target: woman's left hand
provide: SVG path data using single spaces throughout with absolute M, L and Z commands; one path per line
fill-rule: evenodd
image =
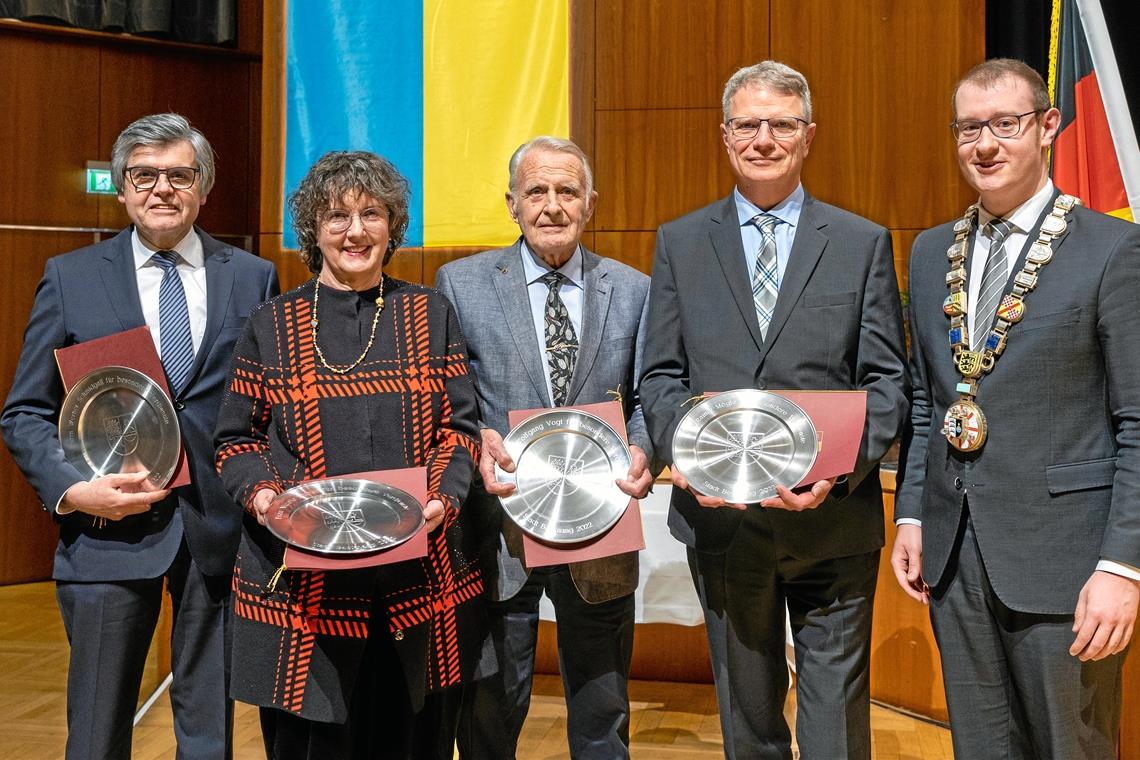
M 434 531 L 442 522 L 445 510 L 443 502 L 438 499 L 429 500 L 423 512 L 426 523 L 425 531 L 429 532 Z

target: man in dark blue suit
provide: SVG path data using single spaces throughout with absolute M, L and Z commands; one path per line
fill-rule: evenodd
M 178 114 L 157 114 L 138 119 L 118 136 L 112 151 L 112 177 L 132 225 L 110 240 L 50 259 L 38 286 L 16 374 L 0 420 L 9 450 L 44 504 L 61 525 L 54 567 L 58 601 L 71 647 L 68 681 L 68 758 L 130 758 L 132 722 L 146 656 L 160 610 L 164 579 L 173 603 L 171 698 L 179 758 L 218 758 L 231 756 L 232 703 L 228 701 L 227 627 L 229 587 L 242 511 L 228 496 L 214 470 L 213 430 L 233 347 L 249 312 L 280 291 L 272 264 L 217 241 L 193 225 L 214 181 L 213 151 L 203 135 Z M 192 484 L 169 491 L 144 488 L 145 473 L 104 475 L 89 481 L 64 458 L 56 426 L 64 393 L 53 350 L 145 325 L 150 328 L 167 374 L 191 470 Z

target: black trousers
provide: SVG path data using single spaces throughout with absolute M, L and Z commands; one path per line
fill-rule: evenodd
M 1115 760 L 1121 708 L 1123 653 L 1094 662 L 1083 662 L 1067 653 L 1074 639 L 1072 615 L 1045 615 L 1017 612 L 1004 605 L 991 588 L 971 523 L 967 517 L 959 532 L 956 562 L 941 585 L 932 591 L 931 619 L 941 655 L 955 757 L 1012 760 L 1075 758 L 1083 760 Z
M 348 720 L 344 724 L 315 722 L 272 707 L 260 710 L 261 727 L 268 760 L 453 760 L 456 725 L 461 697 L 461 686 L 426 695 L 422 709 L 413 712 L 404 671 L 392 640 L 382 597 L 378 593 L 373 602 L 367 643 L 356 682 L 348 702 Z
M 509 760 L 516 757 L 518 740 L 530 705 L 541 596 L 545 591 L 555 606 L 560 666 L 567 704 L 567 730 L 570 755 L 575 760 L 617 760 L 628 757 L 629 725 L 628 675 L 632 656 L 634 620 L 633 594 L 595 605 L 582 600 L 565 565 L 534 569 L 521 591 L 508 601 L 486 603 L 490 630 L 499 665 L 499 673 L 466 686 L 459 725 L 458 742 L 461 760 Z
M 164 576 L 152 579 L 109 582 L 57 582 L 57 598 L 70 645 L 67 693 L 68 734 L 66 760 L 130 760 L 133 718 L 146 659 L 161 607 L 163 581 L 167 582 L 174 609 L 171 645 L 173 679 L 170 691 L 178 760 L 231 758 L 232 754 L 232 703 L 228 698 L 229 577 L 203 575 L 183 542 L 178 554 Z

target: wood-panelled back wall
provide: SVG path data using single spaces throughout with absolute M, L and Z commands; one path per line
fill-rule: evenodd
M 259 205 L 261 55 L 262 21 L 260 3 L 239 3 L 239 37 L 237 49 L 221 49 L 0 20 L 0 266 L 0 399 L 8 396 L 37 282 L 49 257 L 94 242 L 104 229 L 120 230 L 129 221 L 115 197 L 85 194 L 84 171 L 87 160 L 109 161 L 113 140 L 128 123 L 147 113 L 177 110 L 203 131 L 217 152 L 217 182 L 198 220 L 205 230 L 239 244 L 256 236 Z M 49 575 L 58 531 L 4 448 L 0 462 L 0 584 L 47 579 Z

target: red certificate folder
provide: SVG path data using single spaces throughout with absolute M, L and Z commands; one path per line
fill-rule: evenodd
M 390 564 L 426 556 L 428 552 L 428 535 L 422 526 L 410 539 L 393 547 L 365 554 L 355 555 L 336 555 L 314 552 L 287 545 L 282 563 L 289 569 L 332 570 L 345 570 Z M 404 491 L 413 497 L 423 506 L 427 503 L 427 469 L 423 467 L 408 468 L 338 475 L 329 477 L 367 480 L 392 486 Z
M 854 468 L 863 434 L 866 412 L 866 391 L 799 391 L 783 390 L 773 392 L 800 406 L 813 422 L 819 441 L 820 446 L 814 465 L 797 486 L 808 486 L 818 481 L 850 473 Z
M 55 357 L 65 391 L 69 391 L 83 376 L 95 370 L 111 366 L 121 366 L 140 371 L 157 384 L 173 400 L 149 327 L 143 326 L 55 350 Z M 189 465 L 183 445 L 173 479 L 165 487 L 172 488 L 191 484 Z
M 525 566 L 530 568 L 585 561 L 645 549 L 645 543 L 639 506 L 637 499 L 630 499 L 629 505 L 617 522 L 605 533 L 587 541 L 565 544 L 552 544 L 543 542 L 522 531 L 523 557 Z M 577 410 L 593 414 L 607 423 L 627 442 L 627 436 L 623 408 L 617 400 L 599 403 L 561 407 L 558 409 Z M 550 411 L 549 407 L 538 409 L 511 411 L 508 416 L 509 425 L 513 428 L 535 414 Z M 504 520 L 511 519 L 504 514 Z

